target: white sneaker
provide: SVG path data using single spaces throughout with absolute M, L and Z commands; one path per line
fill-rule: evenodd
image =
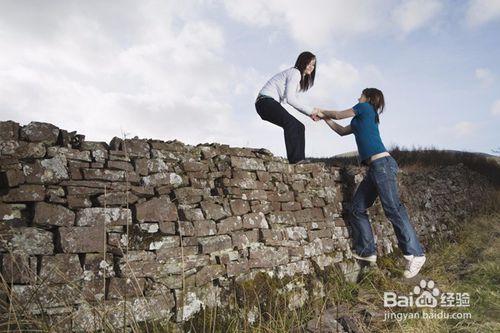
M 417 275 L 424 264 L 426 260 L 426 259 L 425 255 L 422 256 L 404 255 L 405 259 L 408 261 L 407 264 L 406 268 L 404 272 L 404 277 L 407 278 L 411 278 Z
M 366 257 L 361 256 L 354 252 L 352 252 L 352 256 L 357 259 L 371 262 L 376 262 L 377 256 L 375 255 L 366 256 Z

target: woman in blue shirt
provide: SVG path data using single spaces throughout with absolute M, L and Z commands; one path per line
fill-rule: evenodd
M 356 259 L 374 262 L 376 261 L 376 249 L 372 230 L 366 210 L 372 206 L 378 194 L 386 216 L 393 225 L 399 246 L 408 262 L 403 276 L 410 278 L 418 274 L 426 259 L 423 249 L 410 222 L 407 211 L 398 194 L 397 173 L 399 169 L 396 161 L 387 151 L 382 142 L 378 128 L 379 116 L 383 111 L 385 104 L 383 93 L 375 88 L 368 88 L 363 90 L 357 104 L 353 107 L 344 111 L 324 110 L 316 110 L 313 114 L 324 119 L 335 132 L 342 136 L 354 134 L 361 164 L 368 166 L 366 175 L 356 190 L 353 198 L 349 217 L 353 233 L 354 247 L 353 255 Z M 349 125 L 344 127 L 331 119 L 343 119 L 353 117 Z

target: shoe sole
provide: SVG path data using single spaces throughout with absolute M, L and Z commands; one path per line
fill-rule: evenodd
M 352 256 L 357 259 L 359 260 L 368 261 L 366 262 L 371 262 L 375 263 L 377 258 L 375 256 L 374 258 L 362 257 L 358 255 L 353 253 Z

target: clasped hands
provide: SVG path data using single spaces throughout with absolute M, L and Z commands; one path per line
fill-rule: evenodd
M 325 119 L 325 114 L 324 114 L 322 109 L 318 108 L 314 108 L 314 110 L 310 116 L 311 119 L 316 122 L 322 119 Z

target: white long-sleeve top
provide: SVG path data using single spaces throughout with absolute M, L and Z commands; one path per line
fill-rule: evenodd
M 285 102 L 304 114 L 310 116 L 314 109 L 312 107 L 302 104 L 299 100 L 297 95 L 299 91 L 300 87 L 301 73 L 297 68 L 291 67 L 273 76 L 264 86 L 260 91 L 258 95 L 263 95 L 271 97 L 281 103 Z

